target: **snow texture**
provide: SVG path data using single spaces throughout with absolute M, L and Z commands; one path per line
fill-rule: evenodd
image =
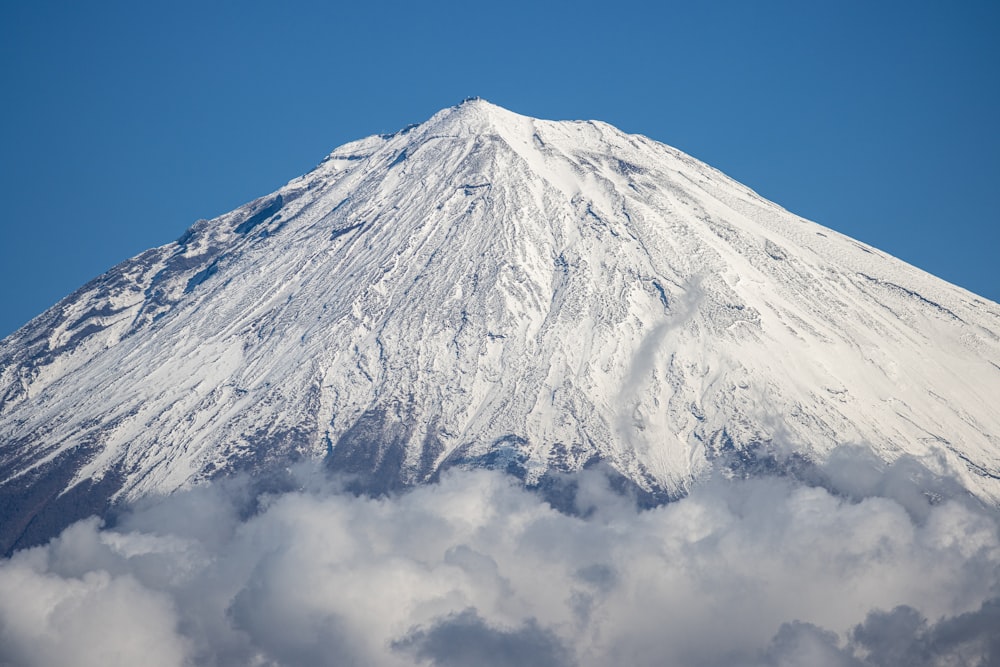
M 36 542 L 55 533 L 45 508 L 79 506 L 78 516 L 105 509 L 107 502 L 170 492 L 240 470 L 267 470 L 301 459 L 322 459 L 372 492 L 389 491 L 432 480 L 448 467 L 491 467 L 515 473 L 531 485 L 545 486 L 556 474 L 603 462 L 652 498 L 678 498 L 718 467 L 737 477 L 819 464 L 842 443 L 866 446 L 884 463 L 910 456 L 935 473 L 954 475 L 968 491 L 990 505 L 1000 500 L 1000 306 L 918 270 L 893 257 L 786 211 L 710 167 L 664 144 L 597 122 L 543 122 L 472 98 L 394 135 L 373 136 L 339 147 L 315 169 L 275 192 L 211 221 L 199 221 L 176 241 L 130 259 L 86 285 L 0 343 L 0 499 L 9 538 Z

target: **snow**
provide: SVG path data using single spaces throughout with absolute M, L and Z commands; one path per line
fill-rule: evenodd
M 0 474 L 15 478 L 78 446 L 94 452 L 75 473 L 75 482 L 120 470 L 125 498 L 172 491 L 221 472 L 296 457 L 324 457 L 365 424 L 380 424 L 369 436 L 400 441 L 404 450 L 397 476 L 405 484 L 422 482 L 440 466 L 481 461 L 489 454 L 518 463 L 530 483 L 552 470 L 577 469 L 597 456 L 645 487 L 680 493 L 734 450 L 798 453 L 818 461 L 841 443 L 865 444 L 887 462 L 907 454 L 957 473 L 971 493 L 1000 503 L 1000 306 L 765 201 L 749 189 L 675 149 L 598 122 L 552 122 L 523 117 L 480 100 L 470 100 L 402 134 L 365 138 L 340 147 L 312 172 L 231 213 L 195 225 L 185 239 L 135 257 L 73 294 L 0 344 Z M 239 225 L 279 196 L 281 209 L 242 234 Z

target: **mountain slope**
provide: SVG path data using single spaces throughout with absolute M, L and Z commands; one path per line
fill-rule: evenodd
M 864 444 L 886 461 L 908 454 L 958 474 L 968 490 L 991 503 L 1000 499 L 1000 307 L 872 248 L 795 216 L 680 151 L 598 122 L 548 122 L 520 116 L 480 100 L 470 100 L 396 134 L 370 137 L 338 148 L 315 170 L 269 195 L 216 219 L 197 223 L 174 243 L 142 253 L 93 281 L 0 343 L 0 495 L 8 544 L 30 542 L 64 520 L 70 505 L 101 512 L 109 498 L 132 499 L 241 469 L 262 470 L 302 458 L 325 458 L 332 468 L 357 474 L 367 490 L 382 491 L 425 481 L 452 464 L 508 468 L 535 485 L 553 471 L 574 470 L 600 459 L 645 490 L 676 496 L 720 461 L 737 473 L 790 456 L 817 461 L 840 443 Z

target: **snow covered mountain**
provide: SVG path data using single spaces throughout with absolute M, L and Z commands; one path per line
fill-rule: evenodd
M 933 469 L 954 472 L 970 492 L 990 503 L 1000 503 L 1000 306 L 770 203 L 714 169 L 670 147 L 598 122 L 553 122 L 524 117 L 474 98 L 394 135 L 374 136 L 343 145 L 314 170 L 273 193 L 213 220 L 198 222 L 176 241 L 128 260 L 74 293 L 0 343 L 0 551 L 37 542 L 70 521 L 119 501 L 172 490 L 239 469 L 264 470 L 304 458 L 323 459 L 376 493 L 425 482 L 450 465 L 508 468 L 533 485 L 600 460 L 651 494 L 676 496 L 719 465 L 736 474 L 822 459 L 839 444 L 861 444 L 886 461 L 913 455 Z

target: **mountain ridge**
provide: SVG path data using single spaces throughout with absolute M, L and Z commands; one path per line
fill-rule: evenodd
M 173 243 L 146 251 L 97 278 L 0 342 L 0 491 L 15 499 L 27 483 L 57 490 L 36 502 L 40 508 L 78 485 L 102 486 L 94 502 L 168 492 L 211 477 L 301 459 L 325 459 L 332 469 L 357 474 L 371 491 L 390 490 L 432 480 L 441 469 L 456 465 L 508 468 L 530 484 L 601 461 L 646 491 L 676 496 L 722 461 L 751 462 L 797 455 L 819 460 L 842 443 L 862 443 L 886 461 L 909 455 L 956 474 L 969 491 L 990 503 L 1000 501 L 1000 419 L 986 397 L 1000 394 L 1000 307 L 872 248 L 793 214 L 678 150 L 596 121 L 541 121 L 472 98 L 392 135 L 373 135 L 338 147 L 313 171 L 230 213 L 197 223 Z

